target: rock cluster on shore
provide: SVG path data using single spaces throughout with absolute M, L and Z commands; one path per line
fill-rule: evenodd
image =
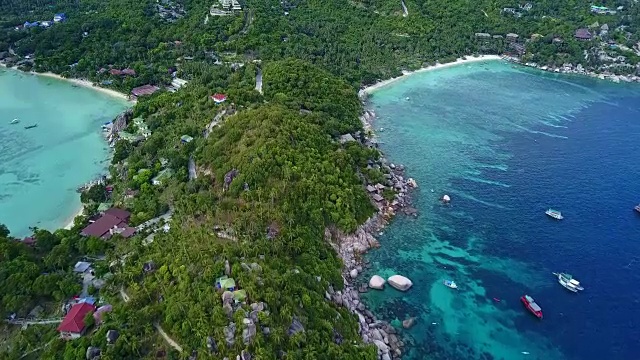
M 344 263 L 343 276 L 345 287 L 342 291 L 334 291 L 331 286 L 324 296 L 340 306 L 344 306 L 357 316 L 359 320 L 359 331 L 365 343 L 376 345 L 378 351 L 379 359 L 386 360 L 399 359 L 402 354 L 403 342 L 396 333 L 396 329 L 386 322 L 378 320 L 365 306 L 360 299 L 360 293 L 367 292 L 368 288 L 383 290 L 386 280 L 378 275 L 373 276 L 368 282 L 358 286 L 353 283 L 368 265 L 360 256 L 372 248 L 377 248 L 381 245 L 372 234 L 378 233 L 390 218 L 395 215 L 397 211 L 404 210 L 407 215 L 416 215 L 417 211 L 410 207 L 409 190 L 418 186 L 414 179 L 405 179 L 403 175 L 404 167 L 390 163 L 383 158 L 374 163 L 370 162 L 369 166 L 381 170 L 385 175 L 385 184 L 369 184 L 369 192 L 377 193 L 386 188 L 391 188 L 396 192 L 393 200 L 372 201 L 378 208 L 378 213 L 361 226 L 352 234 L 347 235 L 335 230 L 326 229 L 325 236 L 333 245 Z M 390 278 L 395 282 L 389 284 L 402 291 L 409 289 L 412 284 L 410 280 L 402 276 L 397 275 Z M 365 131 L 371 130 L 370 122 L 375 115 L 372 111 L 366 111 L 362 118 Z M 374 139 L 368 139 L 364 144 L 373 147 L 378 147 Z

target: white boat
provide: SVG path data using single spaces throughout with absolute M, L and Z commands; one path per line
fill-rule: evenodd
M 450 280 L 444 280 L 443 283 L 446 286 L 453 289 L 457 289 L 458 288 L 456 283 L 454 281 Z
M 558 220 L 562 220 L 563 218 L 563 217 L 560 211 L 549 208 L 545 213 L 547 215 L 553 218 Z
M 19 120 L 16 118 L 15 118 L 9 123 L 11 124 L 15 124 L 19 123 Z
M 579 291 L 585 290 L 584 289 L 580 284 L 580 282 L 573 278 L 571 274 L 565 273 L 552 273 L 558 278 L 558 282 L 564 287 L 570 291 L 576 293 Z

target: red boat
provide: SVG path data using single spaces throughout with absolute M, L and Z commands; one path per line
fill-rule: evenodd
M 521 297 L 521 301 L 528 310 L 538 318 L 541 319 L 543 318 L 542 310 L 539 306 L 534 300 L 533 298 L 528 295 L 525 295 Z

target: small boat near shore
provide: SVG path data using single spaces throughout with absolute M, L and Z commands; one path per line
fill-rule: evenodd
M 24 127 L 26 129 L 30 129 L 34 128 L 38 126 L 37 122 L 36 124 L 29 125 Z
M 560 211 L 549 208 L 545 213 L 547 215 L 552 218 L 559 220 L 562 220 L 563 218 L 563 217 Z
M 542 310 L 540 307 L 531 296 L 528 295 L 524 295 L 521 297 L 521 301 L 526 308 L 533 314 L 538 318 L 541 319 L 543 318 Z
M 11 124 L 15 124 L 19 123 L 19 120 L 16 118 L 15 118 L 9 123 Z
M 558 278 L 558 282 L 564 287 L 570 291 L 576 293 L 579 291 L 585 290 L 584 289 L 580 284 L 580 282 L 573 278 L 571 274 L 565 273 L 555 273 L 554 271 L 553 275 L 554 275 Z
M 443 283 L 446 286 L 453 289 L 457 289 L 458 288 L 456 283 L 454 281 L 450 280 L 444 280 Z

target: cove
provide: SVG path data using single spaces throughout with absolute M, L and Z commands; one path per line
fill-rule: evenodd
M 379 89 L 370 96 L 368 107 L 376 112 L 374 124 L 382 149 L 391 163 L 407 165 L 406 176 L 415 178 L 420 188 L 412 195 L 419 214 L 418 218 L 398 216 L 379 237 L 382 247 L 366 255 L 373 267 L 363 276 L 363 282 L 376 273 L 386 278 L 393 274 L 405 275 L 414 281 L 414 287 L 404 294 L 387 286 L 384 291 L 369 291 L 363 298 L 378 317 L 396 324 L 411 316 L 417 317 L 416 327 L 401 332 L 408 336 L 404 359 L 629 359 L 637 358 L 640 316 L 638 308 L 640 273 L 640 217 L 632 209 L 640 200 L 640 89 L 637 85 L 615 84 L 582 77 L 549 74 L 494 61 L 464 65 L 416 74 Z M 576 295 L 561 287 L 551 272 L 568 271 L 581 281 L 586 290 Z M 538 320 L 526 311 L 518 299 L 525 294 L 533 296 L 544 311 L 544 319 Z M 561 210 L 566 219 L 557 222 L 543 214 L 549 207 Z M 457 282 L 459 290 L 448 289 L 441 283 L 447 278 Z M 450 206 L 442 206 L 438 200 L 445 193 L 453 198 Z
M 13 236 L 20 237 L 30 235 L 29 227 L 35 227 L 51 230 L 65 226 L 73 217 L 81 206 L 79 196 L 75 191 L 77 187 L 104 172 L 107 167 L 110 151 L 100 132 L 100 125 L 110 120 L 130 105 L 125 101 L 87 88 L 75 87 L 66 81 L 42 77 L 8 69 L 0 69 L 0 223 L 6 224 Z M 9 124 L 15 117 L 19 120 L 19 124 Z M 38 126 L 30 129 L 24 127 L 34 124 Z

